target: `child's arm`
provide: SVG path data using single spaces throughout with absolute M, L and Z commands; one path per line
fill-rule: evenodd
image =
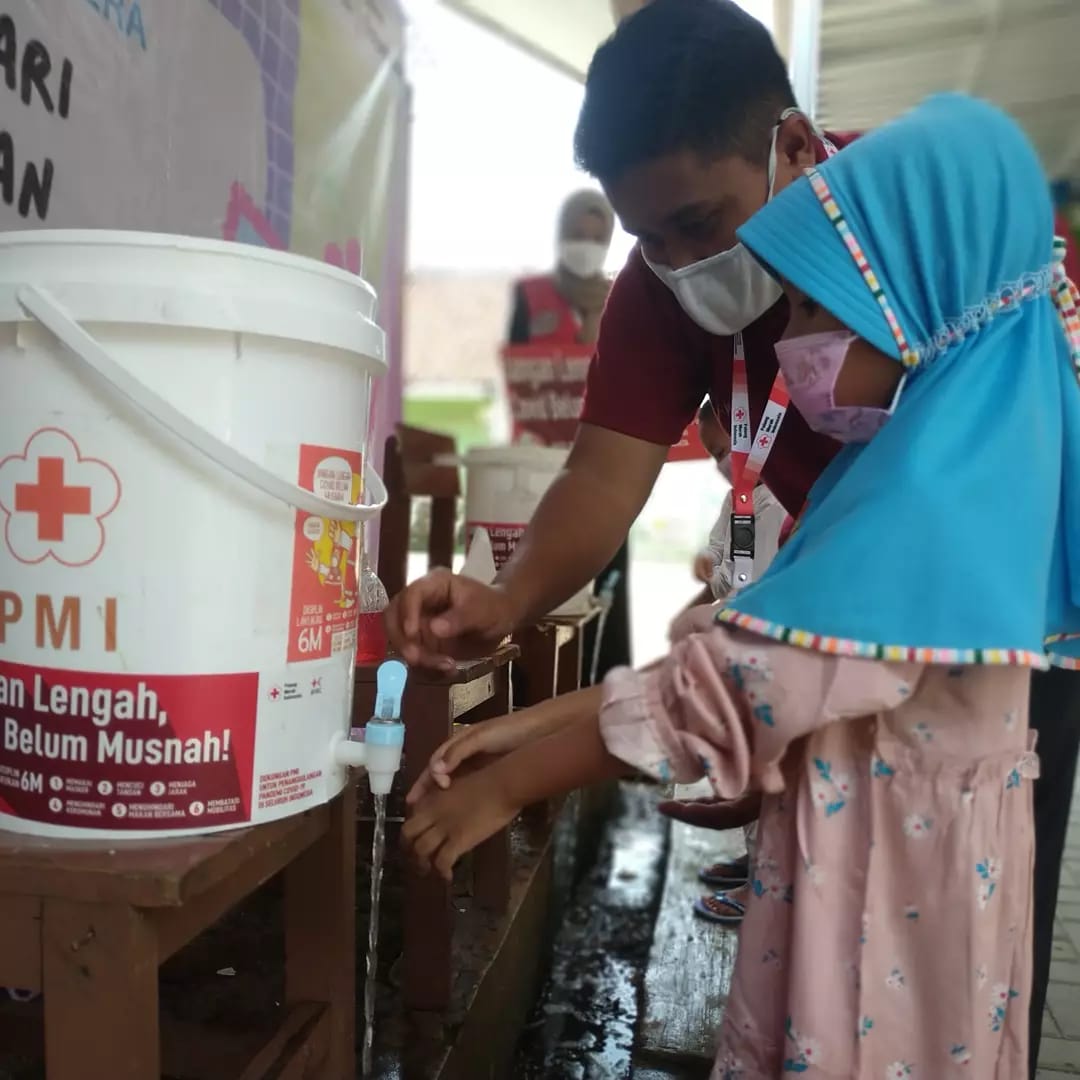
M 791 744 L 816 730 L 838 721 L 871 715 L 898 707 L 913 690 L 922 672 L 921 665 L 890 663 L 834 656 L 782 644 L 742 631 L 716 626 L 680 640 L 659 672 L 651 676 L 625 671 L 614 672 L 607 680 L 600 727 L 608 751 L 640 770 L 665 782 L 690 783 L 707 776 L 720 799 L 736 799 L 754 786 L 768 792 L 783 790 L 782 762 Z M 707 611 L 689 614 L 687 623 L 710 618 Z
M 593 687 L 576 693 L 552 698 L 535 706 L 483 722 L 464 726 L 433 752 L 427 768 L 416 781 L 406 798 L 410 806 L 418 802 L 436 788 L 449 788 L 453 773 L 472 758 L 503 755 L 553 734 L 566 726 L 595 715 L 599 710 L 602 697 L 602 687 Z M 643 668 L 643 672 L 656 670 L 663 661 L 657 661 Z M 581 697 L 592 694 L 592 700 Z
M 755 784 L 768 792 L 783 790 L 781 762 L 791 743 L 826 724 L 895 708 L 910 694 L 922 669 L 917 665 L 890 664 L 831 656 L 778 644 L 752 635 L 715 627 L 682 640 L 658 669 L 646 674 L 618 668 L 605 682 L 602 703 L 595 688 L 562 698 L 567 723 L 556 733 L 510 753 L 492 765 L 456 782 L 451 790 L 434 793 L 420 802 L 402 834 L 424 867 L 432 862 L 448 878 L 457 859 L 513 819 L 520 808 L 556 794 L 624 773 L 626 764 L 666 782 L 691 782 L 707 776 L 718 796 L 732 800 Z
M 581 719 L 583 715 L 595 715 L 599 708 L 602 690 L 598 686 L 574 694 L 552 698 L 535 706 L 479 723 L 463 726 L 433 753 L 426 770 L 417 780 L 407 797 L 409 805 L 415 804 L 436 788 L 449 788 L 454 771 L 472 758 L 506 754 L 548 736 Z M 584 700 L 579 694 L 593 696 L 588 709 L 582 708 Z
M 545 799 L 630 772 L 627 766 L 608 752 L 600 732 L 598 714 L 601 688 L 591 688 L 559 699 L 566 706 L 565 723 L 558 731 L 511 752 L 485 768 L 455 780 L 451 789 L 433 792 L 422 798 L 403 828 L 402 839 L 411 848 L 418 864 L 424 871 L 432 866 L 449 881 L 456 860 L 510 822 L 522 808 Z

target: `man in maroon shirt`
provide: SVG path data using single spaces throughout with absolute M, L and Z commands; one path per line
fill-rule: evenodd
M 491 587 L 438 570 L 407 588 L 388 609 L 388 635 L 410 663 L 448 666 L 450 657 L 489 650 L 515 627 L 541 617 L 585 585 L 609 562 L 644 505 L 668 453 L 709 393 L 726 423 L 730 422 L 733 332 L 744 331 L 752 431 L 756 428 L 778 368 L 773 349 L 787 322 L 786 302 L 766 289 L 726 304 L 721 327 L 697 310 L 693 318 L 656 271 L 681 271 L 736 247 L 735 232 L 767 199 L 828 154 L 827 143 L 795 105 L 785 66 L 765 28 L 730 0 L 654 0 L 624 22 L 593 58 L 575 144 L 578 163 L 601 181 L 623 225 L 641 241 L 616 281 L 603 317 L 579 432 L 564 471 L 547 492 L 514 556 Z M 795 410 L 789 410 L 766 466 L 763 478 L 791 514 L 797 514 L 809 489 L 839 446 L 809 430 Z M 768 277 L 758 265 L 726 255 L 718 276 L 737 295 L 747 276 Z
M 438 570 L 411 585 L 392 602 L 386 619 L 390 640 L 411 664 L 449 667 L 451 658 L 487 652 L 517 626 L 536 620 L 574 594 L 608 564 L 643 506 L 673 443 L 677 442 L 707 394 L 730 428 L 733 334 L 743 330 L 752 432 L 756 430 L 778 367 L 773 348 L 787 324 L 787 305 L 775 289 L 775 302 L 762 304 L 762 270 L 736 242 L 735 231 L 770 197 L 853 136 L 823 135 L 797 110 L 785 66 L 765 28 L 730 0 L 651 0 L 598 49 L 590 68 L 575 144 L 578 163 L 601 182 L 624 227 L 641 239 L 614 285 L 603 316 L 580 428 L 565 468 L 544 498 L 515 554 L 492 587 Z M 790 407 L 764 468 L 763 479 L 793 517 L 839 445 L 811 431 Z M 664 283 L 672 274 L 707 279 L 702 295 L 675 296 L 686 284 Z
M 625 229 L 641 240 L 612 289 L 600 329 L 580 430 L 564 471 L 547 492 L 515 554 L 492 587 L 437 570 L 403 590 L 387 611 L 388 637 L 410 663 L 445 668 L 457 657 L 488 651 L 517 626 L 542 617 L 592 579 L 619 548 L 653 487 L 670 445 L 677 441 L 708 393 L 730 430 L 734 335 L 741 331 L 745 351 L 751 431 L 756 431 L 778 368 L 773 348 L 788 322 L 786 304 L 759 267 L 736 242 L 736 230 L 772 196 L 850 139 L 819 133 L 795 105 L 785 67 L 765 29 L 730 0 L 652 0 L 599 49 L 591 65 L 575 145 L 578 163 L 600 181 Z M 1035 975 L 1032 1016 L 1033 1071 L 1040 1032 L 1060 863 L 1077 754 L 1080 678 L 1060 670 L 1035 678 L 1031 722 L 1039 732 L 1044 774 L 1036 786 Z M 791 515 L 797 515 L 811 487 L 839 446 L 812 431 L 790 407 L 763 470 L 763 479 Z

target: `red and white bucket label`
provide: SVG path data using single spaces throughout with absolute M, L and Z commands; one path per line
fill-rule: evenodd
M 526 524 L 515 524 L 480 522 L 467 522 L 466 527 L 467 547 L 471 546 L 473 535 L 476 529 L 481 528 L 487 532 L 490 540 L 496 570 L 501 570 L 513 554 L 519 541 L 526 529 Z
M 0 810 L 15 817 L 77 828 L 146 830 L 209 827 L 250 820 L 255 731 L 259 681 L 258 674 L 182 676 L 110 675 L 27 666 L 0 661 Z
M 355 649 L 358 606 L 358 573 L 361 537 L 358 524 L 324 518 L 298 511 L 296 517 L 287 661 L 291 663 L 327 658 L 334 653 Z M 362 457 L 359 452 L 304 444 L 300 446 L 299 485 L 329 500 L 344 503 L 357 503 L 361 495 Z
M 0 661 L 0 814 L 59 827 L 121 831 L 198 830 L 270 820 L 325 801 L 329 759 L 328 718 L 340 715 L 341 665 L 323 666 L 322 673 L 299 678 L 295 668 L 283 668 L 279 672 L 205 675 L 119 675 L 69 671 Z
M 218 561 L 216 531 L 148 533 L 163 467 L 125 449 L 119 427 L 86 424 L 70 432 L 48 427 L 17 433 L 0 457 L 0 828 L 57 836 L 116 833 L 148 836 L 203 832 L 269 821 L 322 804 L 341 789 L 346 773 L 333 759 L 333 742 L 348 729 L 351 675 L 356 639 L 359 539 L 355 526 L 306 515 L 241 518 L 252 536 L 266 528 L 273 565 L 235 568 Z M 302 485 L 335 503 L 359 500 L 361 453 L 294 444 L 288 451 Z M 271 614 L 251 620 L 253 597 Z

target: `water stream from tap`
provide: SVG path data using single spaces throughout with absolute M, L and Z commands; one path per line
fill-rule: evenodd
M 362 1077 L 370 1077 L 372 1073 L 379 930 L 380 901 L 385 851 L 386 807 L 387 797 L 383 795 L 372 795 L 375 816 L 373 833 L 368 934 L 364 994 L 364 1032 L 362 1050 Z

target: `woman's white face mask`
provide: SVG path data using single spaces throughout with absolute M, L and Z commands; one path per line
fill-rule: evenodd
M 560 265 L 578 278 L 588 279 L 601 275 L 607 258 L 608 248 L 606 244 L 585 240 L 562 240 L 558 246 L 558 261 Z
M 782 287 L 740 242 L 734 247 L 676 270 L 645 258 L 646 263 L 673 293 L 686 314 L 703 329 L 718 336 L 731 336 L 743 330 L 770 309 L 782 296 Z M 766 202 L 772 199 L 776 170 L 778 123 L 772 132 L 768 166 L 768 191 Z M 780 117 L 781 122 L 797 110 L 786 110 Z

